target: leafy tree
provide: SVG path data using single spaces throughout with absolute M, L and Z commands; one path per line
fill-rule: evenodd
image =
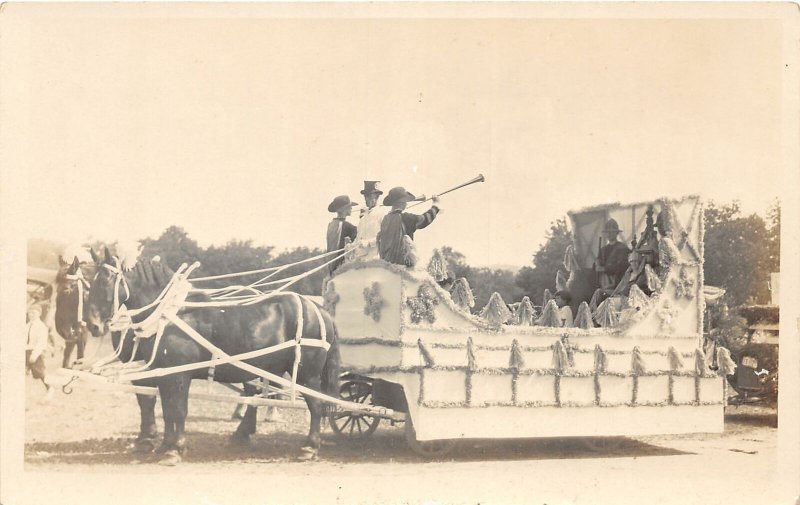
M 220 247 L 212 245 L 203 251 L 200 256 L 201 266 L 199 275 L 206 276 L 251 271 L 265 268 L 271 257 L 272 246 L 253 246 L 251 240 L 242 241 L 232 240 Z M 209 282 L 209 286 L 225 286 L 233 283 L 244 284 L 256 282 L 267 274 L 255 274 L 246 276 Z
M 773 212 L 773 229 L 768 229 L 765 220 L 756 214 L 743 217 L 738 201 L 721 205 L 709 201 L 705 210 L 705 238 L 704 242 L 705 258 L 705 283 L 725 287 L 730 302 L 734 305 L 749 303 L 765 303 L 769 300 L 768 281 L 770 272 L 778 266 L 779 236 L 771 235 L 771 230 L 776 228 L 779 234 L 779 211 Z
M 461 278 L 469 278 L 473 269 L 466 263 L 466 257 L 461 253 L 448 246 L 443 246 L 440 250 L 441 255 L 445 260 L 448 266 L 448 270 L 456 279 Z M 470 283 L 472 286 L 472 282 L 470 278 Z
M 514 283 L 524 296 L 529 296 L 534 305 L 542 306 L 542 295 L 545 289 L 554 289 L 556 275 L 559 269 L 564 270 L 563 262 L 566 249 L 572 242 L 572 234 L 568 228 L 565 219 L 559 219 L 551 223 L 544 243 L 533 256 L 533 267 L 524 267 L 515 275 Z
M 286 291 L 295 292 L 300 294 L 313 295 L 317 296 L 321 294 L 322 286 L 322 282 L 327 273 L 327 266 L 305 277 L 291 285 Z M 282 266 L 323 254 L 323 251 L 317 248 L 298 247 L 287 251 L 278 255 L 272 260 L 266 266 Z M 276 279 L 284 279 L 291 276 L 305 273 L 325 263 L 326 259 L 324 258 L 289 268 L 281 272 L 274 277 Z
M 498 293 L 502 298 L 510 303 L 521 298 L 522 294 L 520 289 L 514 283 L 514 274 L 511 270 L 483 268 L 471 269 L 467 278 L 472 289 L 475 302 L 475 307 L 479 309 L 484 307 L 488 302 L 493 293 Z
M 183 228 L 176 226 L 170 226 L 156 239 L 146 238 L 140 241 L 143 248 L 141 255 L 141 259 L 150 259 L 157 255 L 173 270 L 177 269 L 183 262 L 190 263 L 202 259 L 202 250 L 195 240 L 189 238 L 187 233 Z

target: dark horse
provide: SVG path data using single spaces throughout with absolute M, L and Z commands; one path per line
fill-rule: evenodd
M 76 256 L 71 264 L 66 262 L 59 256 L 60 267 L 55 280 L 56 290 L 55 310 L 54 319 L 56 331 L 65 340 L 65 345 L 62 363 L 63 368 L 71 368 L 70 358 L 74 349 L 77 345 L 77 360 L 83 359 L 88 336 L 85 320 L 87 315 L 87 299 L 89 291 L 89 284 L 83 278 L 78 258 Z
M 331 316 L 310 301 L 291 293 L 281 293 L 253 305 L 220 308 L 214 307 L 182 309 L 178 316 L 202 336 L 229 355 L 254 351 L 295 339 L 298 324 L 302 324 L 302 339 L 321 340 L 322 324 L 330 347 L 302 346 L 296 383 L 338 397 L 339 354 L 335 328 Z M 155 300 L 173 276 L 173 272 L 161 262 L 138 262 L 131 270 L 122 270 L 118 260 L 106 250 L 93 283 L 89 303 L 89 324 L 93 334 L 100 335 L 115 311 L 115 300 L 130 309 L 142 308 Z M 174 464 L 180 461 L 186 447 L 184 428 L 188 410 L 188 394 L 192 379 L 208 379 L 210 372 L 208 367 L 137 381 L 136 385 L 154 385 L 159 389 L 165 426 L 163 442 L 159 451 L 164 453 L 163 464 Z M 166 368 L 209 360 L 212 354 L 173 324 L 166 327 L 156 350 L 153 337 L 141 340 L 133 359 L 148 361 L 155 351 L 155 358 L 149 369 Z M 293 346 L 280 351 L 245 360 L 249 364 L 278 376 L 292 372 L 295 360 L 295 350 Z M 301 452 L 301 459 L 315 459 L 320 446 L 320 421 L 324 410 L 322 401 L 305 395 L 305 400 L 311 414 L 310 430 Z M 137 395 L 142 419 L 138 445 L 152 442 L 155 434 L 154 396 Z M 242 383 L 255 379 L 256 375 L 231 365 L 217 365 L 213 371 L 213 380 L 225 383 Z M 250 406 L 233 437 L 246 440 L 256 429 L 256 408 Z M 134 349 L 133 337 L 130 331 L 123 335 L 112 331 L 112 342 L 115 347 L 122 345 L 119 360 L 128 361 Z M 135 323 L 150 314 L 151 309 L 134 318 Z M 203 301 L 201 297 L 190 296 L 189 301 Z

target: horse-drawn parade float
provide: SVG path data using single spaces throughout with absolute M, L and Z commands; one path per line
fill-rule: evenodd
M 65 267 L 70 273 L 64 282 L 80 283 L 76 314 L 95 336 L 110 334 L 114 352 L 59 371 L 65 393 L 76 387 L 112 388 L 136 393 L 142 418 L 136 448 L 150 451 L 156 446 L 155 402 L 160 396 L 164 418 L 163 457 L 167 463 L 178 463 L 185 448 L 184 432 L 189 398 L 247 404 L 248 409 L 234 436 L 245 439 L 254 433 L 257 406 L 309 408 L 311 424 L 300 458 L 316 459 L 320 446 L 321 419 L 326 415 L 333 432 L 344 439 L 368 437 L 384 422 L 405 423 L 406 440 L 415 452 L 429 457 L 447 454 L 460 439 L 579 437 L 614 437 L 722 431 L 727 377 L 736 368 L 725 348 L 717 348 L 712 360 L 703 354 L 703 211 L 698 196 L 627 205 L 609 204 L 569 213 L 574 240 L 553 289 L 572 292 L 571 309 L 575 315 L 573 327 L 563 327 L 558 304 L 546 293 L 541 307 L 533 307 L 528 298 L 508 306 L 496 293 L 478 314 L 465 281 L 450 282 L 438 252 L 428 265 L 400 265 L 344 248 L 295 264 L 212 277 L 192 276 L 198 265 L 183 265 L 174 272 L 161 261 L 131 262 L 105 251 L 92 254 L 96 271 L 91 279 L 82 279 L 77 264 Z M 603 287 L 601 263 L 603 227 L 611 220 L 624 224 L 620 239 L 631 247 L 629 266 L 618 285 Z M 343 263 L 325 280 L 319 298 L 291 293 L 293 283 L 338 261 Z M 203 387 L 202 382 L 224 382 L 241 394 L 221 395 Z M 299 264 L 314 265 L 299 275 L 285 276 L 284 271 Z M 242 277 L 255 275 L 259 280 L 243 284 Z

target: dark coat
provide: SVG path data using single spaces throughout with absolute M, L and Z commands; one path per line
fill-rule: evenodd
M 351 241 L 354 241 L 357 234 L 357 227 L 347 221 L 343 218 L 335 218 L 328 224 L 327 235 L 327 251 L 330 252 L 342 249 L 345 245 L 345 239 L 349 237 Z M 335 271 L 343 262 L 345 258 L 341 258 L 327 266 L 331 276 Z

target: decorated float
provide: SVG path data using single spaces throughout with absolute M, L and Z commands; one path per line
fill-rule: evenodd
M 541 314 L 532 314 L 529 300 L 522 300 L 513 315 L 501 300 L 492 300 L 477 316 L 469 310 L 470 294 L 460 278 L 448 292 L 439 285 L 443 277 L 437 264 L 408 268 L 379 260 L 346 262 L 324 286 L 324 306 L 334 317 L 340 336 L 342 366 L 348 373 L 342 388 L 343 397 L 407 413 L 408 440 L 420 450 L 445 451 L 453 440 L 469 438 L 604 437 L 723 431 L 726 374 L 734 372 L 727 350 L 719 348 L 719 370 L 709 371 L 702 349 L 703 312 L 703 211 L 698 196 L 629 205 L 604 205 L 569 213 L 575 242 L 566 255 L 565 270 L 557 282 L 577 288 L 582 279 L 591 283 L 600 231 L 610 217 L 623 225 L 623 241 L 631 245 L 633 263 L 627 274 L 630 285 L 598 304 L 598 298 L 572 299 L 576 309 L 575 327 L 563 328 L 552 315 L 556 302 L 547 302 Z M 339 412 L 332 417 L 333 428 L 340 433 L 362 436 L 373 432 L 379 419 Z

